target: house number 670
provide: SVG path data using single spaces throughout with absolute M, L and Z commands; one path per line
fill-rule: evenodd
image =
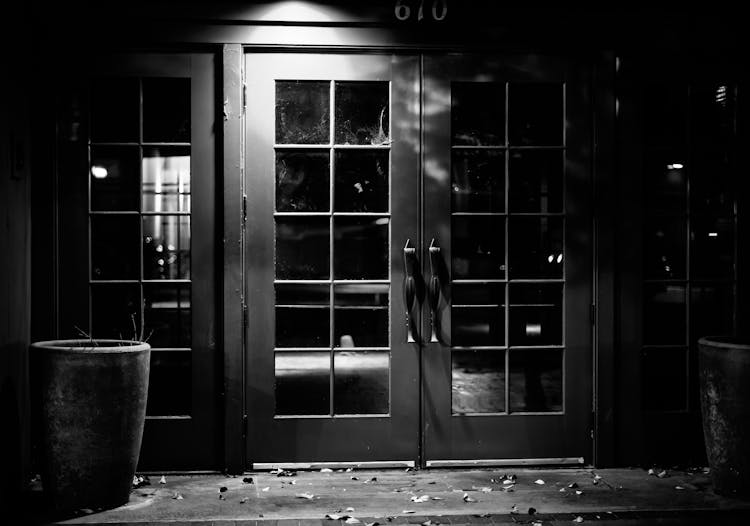
M 437 21 L 442 21 L 447 17 L 448 9 L 448 0 L 433 0 L 431 11 L 432 18 Z M 394 12 L 397 19 L 401 21 L 408 20 L 411 16 L 412 12 L 411 8 L 405 0 L 397 0 L 395 5 Z M 425 0 L 419 0 L 418 10 L 416 16 L 418 21 L 422 21 L 424 17 L 424 8 Z

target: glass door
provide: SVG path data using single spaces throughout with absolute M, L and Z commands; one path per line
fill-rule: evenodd
M 586 78 L 582 68 L 561 59 L 530 56 L 497 58 L 458 56 L 426 57 L 424 65 L 424 106 L 427 110 L 424 123 L 425 263 L 429 294 L 425 331 L 430 336 L 423 353 L 424 425 L 424 454 L 428 466 L 450 465 L 462 460 L 506 460 L 525 463 L 580 463 L 592 453 L 589 425 L 591 410 L 591 231 L 588 205 L 591 186 Z
M 419 154 L 418 59 L 411 57 L 376 55 L 254 54 L 247 55 L 246 189 L 248 201 L 246 268 L 249 317 L 247 344 L 248 460 L 255 468 L 282 463 L 369 461 L 412 465 L 417 456 L 419 435 L 418 330 L 419 314 L 416 281 L 406 278 L 417 275 Z M 411 320 L 406 316 L 405 294 L 413 307 Z

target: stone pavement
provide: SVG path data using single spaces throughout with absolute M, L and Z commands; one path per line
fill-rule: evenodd
M 150 476 L 150 483 L 133 490 L 129 504 L 110 510 L 84 510 L 67 517 L 53 516 L 32 500 L 7 524 L 23 525 L 60 524 L 113 525 L 270 526 L 373 526 L 409 525 L 502 524 L 552 525 L 596 522 L 621 526 L 648 524 L 673 525 L 739 525 L 750 524 L 750 502 L 715 495 L 704 471 L 655 471 L 653 475 L 642 469 L 492 469 L 375 470 L 285 471 L 248 473 L 241 476 L 207 475 L 167 475 L 161 484 L 159 474 Z

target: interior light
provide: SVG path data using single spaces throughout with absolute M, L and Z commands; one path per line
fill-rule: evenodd
M 562 262 L 563 258 L 563 254 L 560 254 L 558 255 L 556 260 L 558 264 Z
M 552 263 L 554 260 L 554 255 L 552 254 L 550 254 L 547 259 L 549 263 Z
M 673 163 L 667 165 L 667 169 L 672 170 L 678 170 L 683 168 L 685 166 L 681 163 Z
M 708 235 L 708 237 L 718 237 L 718 233 L 716 232 L 709 232 Z
M 108 176 L 108 172 L 106 168 L 102 166 L 97 166 L 95 165 L 91 167 L 91 173 L 94 178 L 99 179 L 103 179 L 107 177 Z

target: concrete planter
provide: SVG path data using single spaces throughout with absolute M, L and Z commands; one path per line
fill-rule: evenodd
M 699 340 L 699 369 L 701 406 L 706 450 L 715 491 L 721 495 L 750 497 L 750 343 L 730 337 L 707 337 Z
M 121 505 L 128 501 L 140 451 L 147 397 L 151 346 L 145 343 L 115 340 L 60 340 L 34 343 L 31 347 L 39 366 L 39 387 L 41 391 L 41 404 L 43 455 L 43 487 L 56 510 L 71 510 L 81 508 L 109 508 Z

